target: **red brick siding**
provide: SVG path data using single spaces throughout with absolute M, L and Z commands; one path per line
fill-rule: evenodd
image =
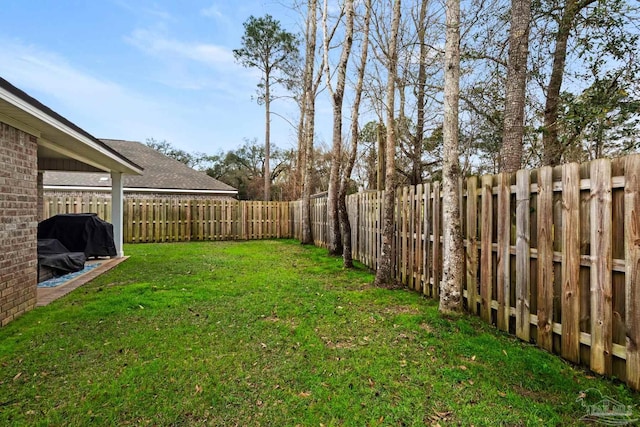
M 37 283 L 37 230 L 38 208 L 37 165 L 37 141 L 35 137 L 14 128 L 4 123 L 0 123 L 0 327 L 5 325 L 23 313 L 35 307 Z

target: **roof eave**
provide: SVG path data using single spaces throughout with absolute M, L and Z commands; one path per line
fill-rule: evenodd
M 127 192 L 150 193 L 167 194 L 171 193 L 192 194 L 205 194 L 228 195 L 238 195 L 238 190 L 224 190 L 202 189 L 183 189 L 161 188 L 131 187 L 124 186 L 122 191 Z M 43 186 L 44 190 L 61 191 L 96 191 L 107 192 L 111 191 L 111 186 L 83 186 L 61 185 L 45 185 Z
M 0 78 L 0 116 L 7 116 L 20 128 L 33 135 L 33 130 L 37 130 L 37 136 L 41 144 L 48 144 L 48 148 L 58 152 L 62 155 L 94 166 L 108 172 L 118 172 L 126 174 L 141 175 L 143 168 L 115 151 L 100 141 L 14 86 L 5 80 Z

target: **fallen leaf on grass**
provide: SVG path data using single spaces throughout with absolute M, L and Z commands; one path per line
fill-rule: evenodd
M 463 365 L 460 365 L 459 368 L 460 369 L 464 371 L 468 370 L 467 369 L 467 367 Z
M 498 395 L 502 397 L 506 397 L 506 393 L 502 392 L 498 392 Z
M 20 377 L 22 374 L 22 372 L 20 372 L 13 377 L 13 381 L 15 381 L 20 378 Z
M 202 393 L 203 389 L 201 386 L 197 385 L 195 385 L 195 390 L 196 394 L 198 394 Z
M 303 398 L 307 398 L 311 396 L 311 393 L 309 392 L 300 392 L 298 396 Z

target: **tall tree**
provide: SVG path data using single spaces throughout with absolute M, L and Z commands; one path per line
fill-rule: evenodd
M 343 9 L 345 18 L 344 40 L 340 57 L 335 70 L 337 74 L 335 88 L 332 82 L 332 71 L 329 63 L 330 39 L 328 28 L 328 1 L 324 0 L 323 15 L 323 46 L 326 81 L 326 86 L 331 98 L 333 111 L 332 146 L 332 159 L 328 191 L 327 206 L 329 235 L 328 248 L 330 255 L 341 255 L 343 248 L 340 229 L 340 221 L 338 209 L 338 200 L 340 179 L 340 172 L 342 160 L 342 113 L 348 63 L 350 57 L 353 40 L 354 17 L 355 15 L 354 0 L 345 0 Z M 352 116 L 352 121 L 358 118 Z
M 396 173 L 395 168 L 396 135 L 395 116 L 395 81 L 397 74 L 398 52 L 398 33 L 401 14 L 401 0 L 395 0 L 393 6 L 393 14 L 387 61 L 387 85 L 386 92 L 387 114 L 387 130 L 385 150 L 386 156 L 385 187 L 383 218 L 382 245 L 374 282 L 376 286 L 388 286 L 393 283 L 392 260 L 392 244 L 394 236 L 394 210 Z
M 415 133 L 413 137 L 412 167 L 409 181 L 411 185 L 416 185 L 422 182 L 422 157 L 424 134 L 425 112 L 425 89 L 427 78 L 427 60 L 428 48 L 426 43 L 427 9 L 429 0 L 422 0 L 420 4 L 419 14 L 417 23 L 418 27 L 419 61 L 418 69 L 417 86 L 415 90 L 416 94 L 417 116 L 415 129 Z
M 351 237 L 351 227 L 347 212 L 346 201 L 347 190 L 356 159 L 359 136 L 358 118 L 359 114 L 365 70 L 368 57 L 369 35 L 371 12 L 371 0 L 365 0 L 365 13 L 362 31 L 361 53 L 360 62 L 357 70 L 356 79 L 356 84 L 354 90 L 354 99 L 351 110 L 351 118 L 350 133 L 351 141 L 349 154 L 342 177 L 338 197 L 338 207 L 341 231 L 343 242 L 343 264 L 345 268 L 353 268 Z
M 569 159 L 576 159 L 581 150 L 580 146 L 572 146 L 571 142 L 579 142 L 571 138 L 572 128 L 568 136 L 562 116 L 568 111 L 573 109 L 571 102 L 583 97 L 570 94 L 576 87 L 588 97 L 594 88 L 606 89 L 611 81 L 616 85 L 616 75 L 625 77 L 619 82 L 637 82 L 638 34 L 637 30 L 638 6 L 625 0 L 565 0 L 559 8 L 554 2 L 550 4 L 542 2 L 543 14 L 553 20 L 557 28 L 553 36 L 553 63 L 546 87 L 546 98 L 542 138 L 543 146 L 543 163 L 553 165 Z M 619 97 L 619 105 L 612 105 L 606 97 L 601 99 L 604 110 L 625 112 L 626 99 Z M 564 78 L 573 78 L 571 88 L 562 90 Z M 599 103 L 599 96 L 591 100 Z M 616 115 L 608 115 L 610 120 Z M 597 115 L 593 120 L 598 121 Z
M 304 150 L 304 155 L 302 159 L 303 169 L 301 233 L 301 244 L 313 244 L 313 237 L 311 231 L 311 223 L 310 200 L 312 189 L 312 172 L 313 144 L 315 128 L 315 100 L 317 87 L 314 83 L 315 56 L 317 36 L 317 0 L 309 0 L 306 20 L 305 43 L 306 48 L 305 55 L 305 65 L 303 77 L 303 98 L 301 115 L 304 119 L 302 136 L 303 140 L 302 146 Z
M 543 161 L 544 165 L 558 165 L 561 161 L 563 148 L 558 138 L 558 110 L 560 103 L 560 93 L 565 67 L 569 37 L 575 23 L 575 19 L 580 10 L 597 0 L 566 0 L 564 6 L 562 15 L 559 22 L 555 40 L 555 47 L 553 55 L 553 63 L 547 91 L 546 101 L 544 113 L 543 134 L 543 146 L 544 150 Z
M 501 152 L 501 170 L 505 172 L 514 172 L 521 168 L 523 149 L 525 100 L 526 95 L 527 67 L 530 23 L 531 19 L 531 0 L 511 0 L 511 23 L 509 35 L 509 54 L 507 68 L 503 134 Z
M 291 75 L 298 57 L 298 41 L 295 35 L 284 30 L 278 21 L 269 14 L 258 18 L 251 16 L 243 24 L 245 31 L 242 37 L 242 48 L 233 50 L 234 57 L 242 65 L 249 68 L 256 68 L 261 71 L 262 77 L 258 86 L 259 102 L 263 102 L 265 106 L 265 160 L 264 183 L 264 200 L 270 200 L 270 127 L 271 103 L 273 99 L 272 88 L 273 84 L 283 84 L 290 87 L 292 82 Z
M 460 310 L 462 276 L 464 259 L 461 232 L 458 182 L 460 178 L 458 133 L 459 125 L 458 115 L 459 105 L 460 59 L 460 0 L 446 0 L 445 9 L 446 18 L 444 79 L 443 170 L 443 275 L 440 287 L 440 296 L 439 311 L 445 313 L 454 312 Z
M 255 139 L 251 140 L 245 139 L 244 143 L 240 148 L 203 157 L 202 163 L 207 165 L 204 169 L 208 175 L 234 187 L 238 189 L 238 199 L 261 200 L 263 193 L 263 179 L 265 159 L 264 152 L 264 146 Z M 281 194 L 282 185 L 276 185 L 291 167 L 291 153 L 272 146 L 272 160 L 275 165 L 271 172 L 271 180 L 276 183 L 273 189 L 279 189 Z

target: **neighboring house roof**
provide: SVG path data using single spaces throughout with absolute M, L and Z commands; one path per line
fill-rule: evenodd
M 118 140 L 102 139 L 101 141 L 112 149 L 143 167 L 144 171 L 141 175 L 135 176 L 124 175 L 123 180 L 124 190 L 130 192 L 181 193 L 220 194 L 232 196 L 238 194 L 236 189 L 207 175 L 203 172 L 198 171 L 139 142 Z M 73 173 L 49 171 L 44 174 L 44 183 L 45 189 L 106 189 L 112 185 L 109 174 L 93 173 Z
M 38 141 L 38 154 L 39 158 L 51 157 L 56 158 L 69 158 L 93 166 L 95 170 L 114 171 L 130 174 L 141 173 L 141 167 L 59 114 L 4 79 L 0 77 L 0 118 L 4 122 L 37 137 Z

